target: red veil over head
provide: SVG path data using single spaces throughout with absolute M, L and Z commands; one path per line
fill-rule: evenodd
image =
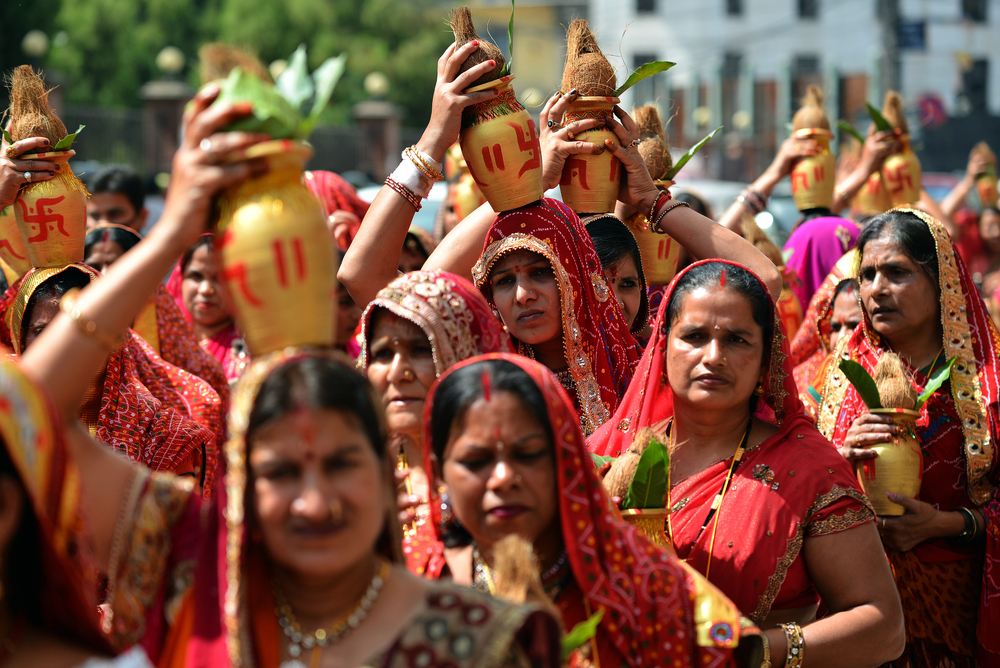
M 532 251 L 545 257 L 553 267 L 560 293 L 565 358 L 576 389 L 575 402 L 586 433 L 592 433 L 614 413 L 632 378 L 639 356 L 637 345 L 612 291 L 605 280 L 602 266 L 582 221 L 568 206 L 556 200 L 545 198 L 536 203 L 499 215 L 489 230 L 482 255 L 473 270 L 475 283 L 494 307 L 489 279 L 491 269 L 501 256 L 516 250 Z M 530 346 L 516 341 L 519 353 L 530 354 Z
M 637 369 L 635 377 L 614 417 L 589 438 L 590 449 L 597 454 L 617 456 L 630 445 L 638 429 L 669 417 L 673 415 L 672 391 L 664 375 L 667 338 L 665 334 L 665 314 L 677 284 L 693 267 L 714 262 L 740 267 L 752 274 L 768 294 L 770 311 L 774 321 L 768 369 L 762 380 L 763 395 L 755 413 L 764 420 L 784 426 L 785 422 L 792 419 L 808 422 L 796 389 L 789 360 L 788 343 L 773 300 L 764 283 L 746 267 L 730 261 L 715 259 L 694 263 L 678 274 L 669 285 L 659 307 L 651 338 Z
M 431 450 L 432 428 L 431 417 L 437 388 L 449 375 L 466 366 L 486 360 L 506 360 L 525 371 L 545 397 L 545 410 L 553 433 L 561 529 L 572 572 L 585 601 L 584 605 L 592 612 L 604 609 L 598 646 L 601 665 L 658 666 L 720 666 L 728 662 L 731 650 L 697 645 L 694 617 L 695 579 L 674 556 L 652 545 L 638 530 L 624 522 L 607 495 L 588 451 L 573 405 L 560 383 L 548 368 L 522 356 L 498 353 L 468 359 L 447 370 L 430 391 L 424 413 L 425 469 L 434 471 Z M 432 486 L 431 507 L 440 508 L 440 498 Z M 729 628 L 730 638 L 740 630 Z

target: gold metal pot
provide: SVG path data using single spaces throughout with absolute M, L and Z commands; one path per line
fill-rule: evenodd
M 32 154 L 29 158 L 58 163 L 58 171 L 53 179 L 23 186 L 13 206 L 16 222 L 32 265 L 39 268 L 62 266 L 83 261 L 87 218 L 86 210 L 87 190 L 67 164 L 76 151 L 69 150 Z
M 14 210 L 17 205 L 16 203 L 0 211 L 0 258 L 18 278 L 32 268 L 26 247 L 17 225 L 17 221 Z
M 337 264 L 322 207 L 303 184 L 303 167 L 314 152 L 307 143 L 288 140 L 276 140 L 252 146 L 247 152 L 247 157 L 263 157 L 271 168 L 265 175 L 250 180 L 224 193 L 220 203 L 221 216 L 215 244 L 222 268 L 221 276 L 234 305 L 236 319 L 252 355 L 259 356 L 290 346 L 332 345 L 334 338 L 336 270 Z
M 890 416 L 894 424 L 903 428 L 903 433 L 893 436 L 893 441 L 871 447 L 879 454 L 876 458 L 864 460 L 858 467 L 857 475 L 861 485 L 878 515 L 885 516 L 902 516 L 905 511 L 903 507 L 888 500 L 885 492 L 892 492 L 913 498 L 919 494 L 923 471 L 923 455 L 915 434 L 915 422 L 919 417 L 919 412 L 900 408 L 871 409 L 872 414 Z
M 560 187 L 563 201 L 578 214 L 614 212 L 622 174 L 621 162 L 606 150 L 599 155 L 585 154 L 570 156 L 564 165 Z M 619 144 L 618 136 L 603 123 L 613 116 L 613 109 L 620 99 L 616 97 L 582 97 L 571 103 L 562 120 L 563 126 L 578 120 L 596 118 L 602 123 L 598 127 L 575 135 L 576 140 L 590 142 L 603 147 L 606 138 Z
M 625 521 L 635 527 L 654 544 L 674 552 L 672 542 L 666 532 L 667 517 L 671 511 L 664 508 L 650 508 L 648 509 L 630 509 L 621 511 L 622 516 Z
M 648 221 L 644 215 L 639 213 L 625 221 L 635 237 L 640 251 L 643 273 L 649 286 L 667 285 L 674 277 L 679 259 L 681 247 L 679 243 L 668 235 L 651 232 L 648 226 Z
M 853 208 L 859 215 L 876 215 L 884 212 L 892 208 L 889 198 L 883 183 L 881 173 L 877 171 L 870 175 L 868 180 L 858 192 L 853 201 Z
M 466 108 L 463 112 L 460 139 L 461 149 L 468 169 L 482 193 L 493 209 L 498 212 L 516 209 L 541 199 L 544 191 L 542 177 L 541 152 L 538 132 L 534 121 L 518 101 L 510 84 L 514 77 L 508 76 L 468 89 L 466 93 L 496 89 L 500 92 L 497 97 Z
M 998 192 L 998 179 L 995 166 L 991 163 L 986 172 L 977 176 L 975 182 L 977 193 L 983 207 L 996 207 L 1000 196 Z
M 796 162 L 790 174 L 793 198 L 799 211 L 817 208 L 830 208 L 833 202 L 836 171 L 836 161 L 828 146 L 833 136 L 830 131 L 822 128 L 806 128 L 794 132 L 792 136 L 798 138 L 812 139 L 820 145 L 821 151 L 815 156 L 804 158 Z
M 901 151 L 886 158 L 883 163 L 881 170 L 883 183 L 892 207 L 911 206 L 919 201 L 921 193 L 921 166 L 919 160 L 910 147 L 910 139 L 908 135 L 901 135 L 900 140 L 903 146 Z

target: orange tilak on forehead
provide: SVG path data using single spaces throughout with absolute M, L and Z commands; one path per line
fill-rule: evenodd
M 720 289 L 724 289 L 725 288 L 726 276 L 726 271 L 724 268 L 721 272 L 720 277 Z
M 317 437 L 313 411 L 304 407 L 299 407 L 292 414 L 294 426 L 299 435 L 304 446 L 306 459 L 310 459 L 316 457 L 315 448 Z

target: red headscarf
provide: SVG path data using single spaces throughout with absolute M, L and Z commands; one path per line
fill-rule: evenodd
M 639 428 L 650 425 L 673 415 L 672 391 L 668 383 L 662 382 L 667 339 L 663 331 L 666 311 L 677 282 L 694 267 L 709 263 L 723 263 L 741 268 L 753 274 L 749 269 L 730 261 L 715 259 L 694 263 L 678 274 L 669 285 L 659 308 L 652 335 L 637 369 L 635 378 L 614 417 L 589 438 L 590 449 L 597 454 L 617 456 L 628 448 Z M 787 365 L 788 347 L 774 303 L 768 292 L 770 311 L 774 316 L 774 334 L 771 341 L 770 366 L 762 381 L 763 396 L 757 407 L 757 415 L 768 421 L 781 425 L 786 418 L 806 419 L 790 369 Z
M 364 218 L 370 205 L 359 197 L 355 188 L 338 174 L 329 171 L 319 170 L 313 170 L 304 172 L 305 185 L 313 195 L 319 200 L 323 207 L 325 215 L 328 217 L 338 210 L 343 210 L 354 214 L 360 219 Z
M 472 271 L 476 284 L 493 306 L 489 275 L 493 266 L 501 256 L 516 250 L 532 251 L 545 257 L 553 267 L 560 294 L 562 326 L 566 361 L 576 389 L 575 402 L 585 430 L 589 435 L 611 417 L 628 387 L 639 358 L 637 344 L 622 313 L 618 302 L 605 279 L 602 266 L 582 221 L 568 206 L 556 200 L 545 198 L 536 203 L 499 215 L 489 230 L 482 255 Z M 530 346 L 516 341 L 519 353 L 530 354 Z
M 700 667 L 726 665 L 731 650 L 698 644 L 695 628 L 694 609 L 696 578 L 671 554 L 652 545 L 637 529 L 625 523 L 606 493 L 587 449 L 573 405 L 562 386 L 549 369 L 522 356 L 499 353 L 470 358 L 452 367 L 440 377 L 429 393 L 424 412 L 424 442 L 431 443 L 433 402 L 440 383 L 457 369 L 486 360 L 506 360 L 527 373 L 545 398 L 545 410 L 553 433 L 561 529 L 573 576 L 591 613 L 604 610 L 597 641 L 600 665 Z M 728 630 L 730 640 L 740 632 L 730 624 L 728 629 L 715 629 L 721 639 Z M 574 611 L 561 610 L 567 627 L 583 619 L 572 619 Z M 432 488 L 430 504 L 435 511 L 441 506 L 437 491 Z M 434 471 L 429 447 L 425 449 L 425 470 Z M 439 526 L 440 512 L 434 515 L 434 526 Z

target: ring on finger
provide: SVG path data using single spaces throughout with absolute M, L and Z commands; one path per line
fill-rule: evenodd
M 882 527 L 883 531 L 884 530 L 886 526 L 886 519 L 887 518 L 883 517 L 881 519 Z
M 855 437 L 855 444 L 858 448 L 860 446 L 861 434 L 856 434 Z
M 562 129 L 564 126 L 553 120 L 548 120 L 547 125 L 548 128 L 553 128 Z
M 641 140 L 637 138 L 625 145 L 625 148 L 629 148 L 637 146 L 640 142 Z
M 575 139 L 575 135 L 567 128 L 566 130 L 568 138 L 571 140 L 573 140 Z
M 24 177 L 26 182 L 31 182 L 33 176 L 32 172 L 26 170 L 23 174 Z

